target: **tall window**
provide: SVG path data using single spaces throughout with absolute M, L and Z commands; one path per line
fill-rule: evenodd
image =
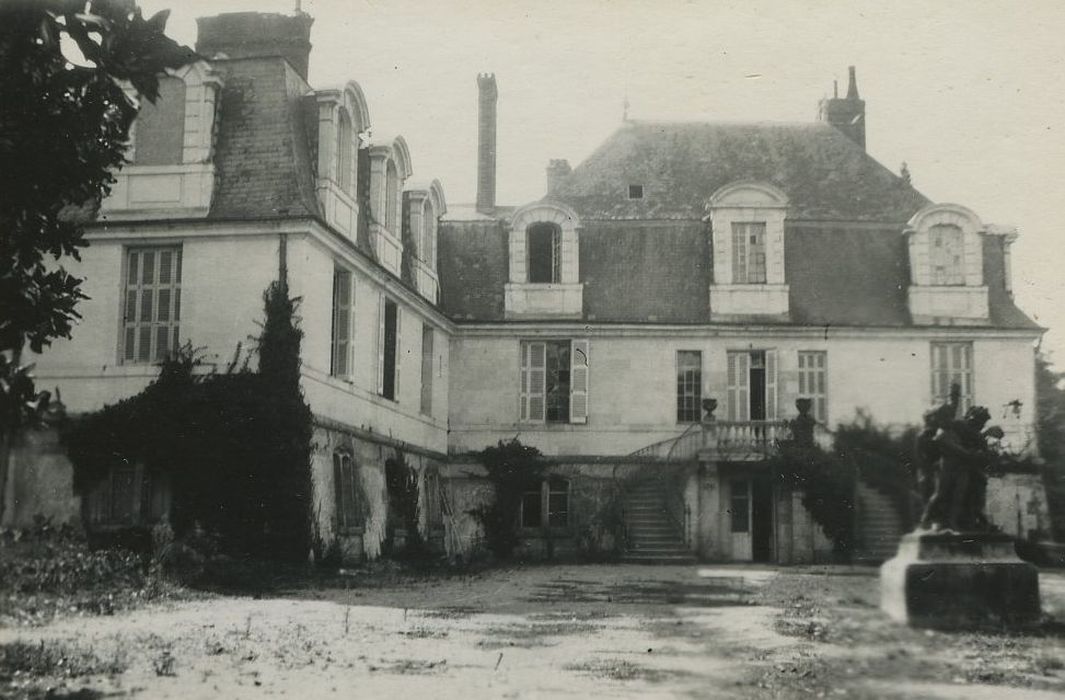
M 684 423 L 699 422 L 700 417 L 702 371 L 701 351 L 677 351 L 677 423 Z
M 352 364 L 353 353 L 354 311 L 354 279 L 349 271 L 337 268 L 334 272 L 333 290 L 332 352 L 331 373 L 334 376 L 349 378 L 354 374 Z
M 436 269 L 435 252 L 435 243 L 437 231 L 437 221 L 434 209 L 431 202 L 427 199 L 423 206 L 423 239 L 421 247 L 422 260 L 428 264 L 431 269 Z
M 944 404 L 949 398 L 951 385 L 958 384 L 961 390 L 960 405 L 960 413 L 973 406 L 973 395 L 972 344 L 967 342 L 953 342 L 949 343 L 931 343 L 931 361 L 932 367 L 931 376 L 933 404 Z
M 766 226 L 765 222 L 732 222 L 732 241 L 733 283 L 738 284 L 766 284 Z
M 180 247 L 132 248 L 127 251 L 122 356 L 125 362 L 149 362 L 163 360 L 178 347 L 181 301 L 181 283 L 182 251 Z
M 338 122 L 337 137 L 337 184 L 343 192 L 353 197 L 355 196 L 353 181 L 355 173 L 354 156 L 354 141 L 356 137 L 353 132 L 350 119 L 345 111 L 341 110 Z
M 827 353 L 822 351 L 800 351 L 798 355 L 798 362 L 799 384 L 798 393 L 800 398 L 808 398 L 812 400 L 813 416 L 818 422 L 823 423 L 827 422 L 827 398 L 826 387 Z
M 522 528 L 566 528 L 569 524 L 569 481 L 558 478 L 551 478 L 532 485 L 523 493 L 521 505 L 520 522 Z
M 764 351 L 743 351 L 727 353 L 727 379 L 726 408 L 729 421 L 750 421 L 777 420 L 776 365 L 776 350 Z
M 137 165 L 174 165 L 183 163 L 186 87 L 184 81 L 177 77 L 166 76 L 159 79 L 159 95 L 154 103 L 146 99 L 142 99 L 135 125 L 133 162 Z
M 433 376 L 434 352 L 434 332 L 431 326 L 423 323 L 422 332 L 421 384 L 421 413 L 425 415 L 432 415 Z
M 386 177 L 385 226 L 389 232 L 396 236 L 400 235 L 397 225 L 397 215 L 399 207 L 399 183 L 398 174 L 394 163 L 390 159 L 387 164 Z
M 931 272 L 931 284 L 936 285 L 963 285 L 965 281 L 963 260 L 964 248 L 964 233 L 958 226 L 947 224 L 937 224 L 929 228 L 929 257 Z
M 343 533 L 362 526 L 359 520 L 356 476 L 354 464 L 351 454 L 344 452 L 333 452 L 334 482 L 336 493 L 336 512 L 338 532 Z
M 521 343 L 520 402 L 520 417 L 521 421 L 557 423 L 582 423 L 587 422 L 589 377 L 588 340 L 562 340 L 558 341 L 530 341 Z
M 528 258 L 528 274 L 530 283 L 556 283 L 561 281 L 561 229 L 553 223 L 536 223 L 528 227 L 527 232 Z
M 397 360 L 397 353 L 399 342 L 399 312 L 397 304 L 389 299 L 385 299 L 382 306 L 380 333 L 380 363 L 381 371 L 379 393 L 386 398 L 395 400 L 397 395 L 398 375 L 399 368 Z

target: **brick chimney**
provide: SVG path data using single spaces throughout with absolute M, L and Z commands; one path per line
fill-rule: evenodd
M 848 90 L 845 98 L 838 98 L 838 87 L 834 86 L 834 96 L 830 99 L 821 99 L 819 106 L 819 120 L 831 124 L 864 149 L 866 144 L 865 123 L 865 101 L 860 99 L 856 81 L 856 72 L 854 66 L 850 66 Z
M 478 160 L 476 209 L 480 212 L 491 213 L 495 206 L 496 174 L 496 108 L 498 93 L 494 73 L 478 74 L 477 80 L 479 91 L 478 132 Z
M 250 12 L 237 12 L 197 18 L 198 36 L 195 49 L 198 53 L 208 58 L 220 52 L 230 58 L 279 57 L 286 59 L 296 72 L 306 81 L 308 74 L 309 56 L 312 46 L 309 40 L 311 26 L 314 20 L 311 16 L 301 12 L 291 15 Z
M 566 159 L 551 159 L 546 169 L 547 183 L 547 195 L 551 196 L 556 194 L 560 186 L 573 170 Z

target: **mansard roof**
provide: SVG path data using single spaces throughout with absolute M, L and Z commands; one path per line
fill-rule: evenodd
M 573 206 L 583 219 L 700 219 L 713 192 L 736 181 L 749 180 L 773 184 L 789 197 L 789 219 L 904 222 L 930 201 L 903 179 L 886 169 L 836 128 L 824 123 L 715 123 L 631 121 L 616 131 L 560 184 L 555 196 Z M 627 198 L 629 184 L 643 185 L 643 199 Z

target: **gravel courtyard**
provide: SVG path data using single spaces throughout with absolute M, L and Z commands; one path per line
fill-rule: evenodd
M 380 586 L 356 573 L 344 587 L 302 587 L 263 599 L 211 596 L 198 600 L 151 606 L 115 616 L 64 618 L 40 628 L 0 628 L 0 647 L 51 660 L 50 673 L 17 672 L 0 683 L 0 694 L 16 697 L 256 698 L 261 697 L 462 697 L 466 698 L 637 697 L 1053 698 L 1065 693 L 1065 626 L 1052 622 L 1026 635 L 923 633 L 890 625 L 878 612 L 875 568 L 642 567 L 605 565 L 521 567 Z M 1065 575 L 1043 574 L 1044 609 L 1065 620 Z

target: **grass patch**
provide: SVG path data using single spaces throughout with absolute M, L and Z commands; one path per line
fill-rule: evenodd
M 688 674 L 681 671 L 669 671 L 642 666 L 625 660 L 608 659 L 564 665 L 563 669 L 592 677 L 620 681 L 633 681 L 640 680 L 654 683 Z

